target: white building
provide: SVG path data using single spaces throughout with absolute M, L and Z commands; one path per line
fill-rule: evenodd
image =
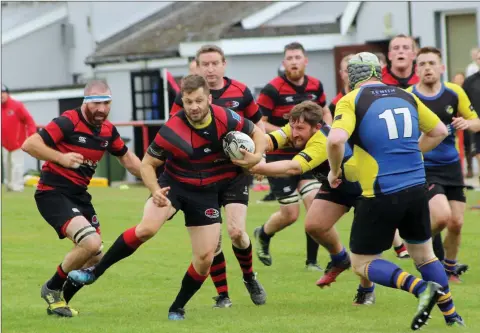
M 399 33 L 409 34 L 418 39 L 420 46 L 434 46 L 442 48 L 447 66 L 447 77 L 458 71 L 462 71 L 470 61 L 470 49 L 480 44 L 480 2 L 299 2 L 147 2 L 131 3 L 119 2 L 79 3 L 75 2 L 50 4 L 57 16 L 50 14 L 50 21 L 57 20 L 39 29 L 23 29 L 24 34 L 14 34 L 12 28 L 2 32 L 2 38 L 8 42 L 2 44 L 2 79 L 11 89 L 71 84 L 78 78 L 94 76 L 107 79 L 112 88 L 114 99 L 111 121 L 141 120 L 156 106 L 152 103 L 153 95 L 163 96 L 161 73 L 165 68 L 178 78 L 188 73 L 188 60 L 202 44 L 213 43 L 223 48 L 227 59 L 227 75 L 247 84 L 253 92 L 260 89 L 275 76 L 282 60 L 283 45 L 297 40 L 305 46 L 309 56 L 308 74 L 318 77 L 323 82 L 328 101 L 334 97 L 338 88 L 338 65 L 341 58 L 348 53 L 369 50 L 388 52 L 388 39 Z M 52 99 L 48 102 L 26 102 L 27 107 L 32 110 L 37 122 L 41 123 L 59 114 L 59 100 Z M 136 150 L 141 149 L 141 135 L 128 128 L 120 128 L 123 137 L 135 138 Z M 71 91 L 63 96 L 78 97 Z M 64 106 L 76 100 L 64 100 Z

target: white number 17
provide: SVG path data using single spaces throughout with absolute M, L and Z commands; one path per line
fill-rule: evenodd
M 386 123 L 390 140 L 397 139 L 399 138 L 398 129 L 397 123 L 394 115 L 403 114 L 404 126 L 403 137 L 408 138 L 412 136 L 412 119 L 410 110 L 404 107 L 402 108 L 398 108 L 392 109 L 388 109 L 386 110 L 378 116 L 380 119 L 384 119 Z

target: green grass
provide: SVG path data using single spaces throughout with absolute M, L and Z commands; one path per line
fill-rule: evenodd
M 305 238 L 303 230 L 303 213 L 298 223 L 278 234 L 272 241 L 273 266 L 265 267 L 254 257 L 254 267 L 268 294 L 267 305 L 260 307 L 253 305 L 243 285 L 239 266 L 234 257 L 224 227 L 224 249 L 228 265 L 228 278 L 233 305 L 232 309 L 212 309 L 212 297 L 216 294 L 213 284 L 209 279 L 187 306 L 187 320 L 183 322 L 168 322 L 167 317 L 168 308 L 178 291 L 182 277 L 192 258 L 188 236 L 183 223 L 183 215 L 179 214 L 162 229 L 156 237 L 144 245 L 131 257 L 115 265 L 96 283 L 80 291 L 70 304 L 81 312 L 79 317 L 70 319 L 55 318 L 46 315 L 46 304 L 40 297 L 40 287 L 52 275 L 71 245 L 68 240 L 59 241 L 54 231 L 42 218 L 38 212 L 33 197 L 33 189 L 29 188 L 22 194 L 2 192 L 2 331 L 8 333 L 42 333 L 111 332 L 120 333 L 143 332 L 209 332 L 295 332 L 328 332 L 388 333 L 407 332 L 417 303 L 415 297 L 397 290 L 377 287 L 377 304 L 371 307 L 355 307 L 351 305 L 359 281 L 349 270 L 332 287 L 322 290 L 314 285 L 320 274 L 304 271 L 305 249 Z M 450 287 L 458 309 L 469 327 L 464 332 L 480 332 L 480 325 L 476 316 L 480 311 L 480 299 L 478 291 L 480 287 L 480 243 L 477 238 L 480 232 L 480 210 L 466 212 L 460 260 L 470 265 L 470 270 L 464 277 L 464 283 Z M 141 216 L 147 191 L 143 188 L 132 188 L 126 191 L 99 188 L 91 190 L 101 225 L 106 248 L 127 228 L 137 224 Z M 255 204 L 264 193 L 253 193 L 248 218 L 248 231 L 251 236 L 253 229 L 263 223 L 277 208 L 276 204 Z M 430 324 L 424 331 L 437 333 L 451 332 L 453 328 L 447 328 L 439 311 L 435 309 Z M 352 215 L 348 214 L 338 225 L 342 239 L 347 245 Z M 386 251 L 385 256 L 412 273 L 418 274 L 410 260 L 401 261 L 394 258 L 393 251 Z M 480 193 L 470 192 L 468 198 L 469 204 L 478 203 Z M 321 248 L 318 261 L 325 266 L 329 257 Z

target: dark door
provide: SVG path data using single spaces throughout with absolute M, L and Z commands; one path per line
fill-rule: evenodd
M 59 115 L 68 110 L 70 110 L 78 108 L 82 105 L 83 101 L 83 97 L 79 97 L 81 98 L 74 98 L 60 99 L 59 102 Z
M 336 84 L 337 92 L 342 90 L 343 84 L 339 73 L 340 67 L 340 63 L 342 59 L 346 56 L 350 54 L 354 54 L 362 52 L 372 52 L 370 53 L 380 52 L 386 54 L 385 52 L 388 51 L 388 43 L 385 51 L 385 46 L 380 44 L 370 44 L 364 44 L 352 45 L 336 47 L 334 49 L 335 75 L 336 79 Z

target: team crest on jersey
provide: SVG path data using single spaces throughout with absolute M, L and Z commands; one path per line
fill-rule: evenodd
M 314 100 L 318 97 L 314 94 L 308 94 L 307 97 L 308 99 L 313 101 Z
M 213 208 L 210 208 L 205 210 L 205 216 L 212 219 L 218 218 L 220 214 L 218 210 Z
M 231 113 L 233 118 L 239 122 L 241 121 L 241 118 L 239 114 L 234 111 L 230 109 L 229 110 Z
M 234 101 L 228 101 L 225 103 L 225 107 L 230 108 L 235 108 L 239 106 L 241 104 L 237 101 L 233 100 Z
M 108 141 L 104 141 L 101 143 L 101 147 L 106 148 L 108 146 L 109 142 Z
M 13 111 L 15 110 L 8 110 L 7 113 L 8 116 L 13 116 L 15 112 Z
M 93 215 L 91 219 L 91 225 L 96 228 L 99 226 L 99 223 L 97 215 Z
M 452 106 L 451 105 L 447 105 L 445 108 L 445 110 L 447 113 L 451 115 L 452 113 L 453 115 L 454 110 Z

